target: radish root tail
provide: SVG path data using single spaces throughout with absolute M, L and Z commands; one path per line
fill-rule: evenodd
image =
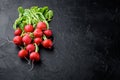
M 32 67 L 28 70 L 31 71 L 32 71 L 34 67 L 34 60 L 33 60 L 31 65 Z
M 30 60 L 25 57 L 25 60 L 28 62 L 26 63 L 30 65 Z
M 13 43 L 13 41 L 10 41 L 9 37 L 7 37 L 7 41 L 1 44 L 0 47 L 1 47 L 8 43 L 9 45 L 9 43 Z
M 7 41 L 10 43 L 13 43 L 13 41 L 10 41 L 9 37 L 7 37 Z

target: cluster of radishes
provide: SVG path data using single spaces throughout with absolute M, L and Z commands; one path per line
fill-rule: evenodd
M 51 39 L 50 38 L 52 35 L 52 31 L 49 29 L 47 29 L 47 26 L 45 22 L 38 22 L 36 26 L 37 27 L 33 27 L 33 25 L 29 24 L 24 26 L 24 30 L 23 30 L 19 28 L 16 29 L 14 33 L 15 37 L 13 39 L 14 44 L 16 44 L 16 45 L 21 47 L 21 49 L 18 53 L 18 56 L 23 59 L 27 58 L 32 61 L 40 61 L 41 57 L 39 52 L 37 51 L 39 51 L 39 47 L 37 46 L 44 46 L 42 47 L 51 49 L 53 45 L 53 43 Z

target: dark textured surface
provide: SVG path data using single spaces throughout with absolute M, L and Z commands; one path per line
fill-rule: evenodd
M 27 70 L 30 69 L 30 65 L 27 64 L 27 62 L 20 60 L 17 56 L 17 52 L 19 51 L 14 44 L 7 44 L 0 47 L 0 80 L 120 80 L 120 42 L 119 44 L 120 36 L 120 6 L 118 1 L 116 0 L 111 1 L 103 0 L 49 0 L 0 0 L 0 44 L 2 45 L 3 42 L 6 42 L 7 36 L 12 40 L 13 36 L 13 31 L 12 26 L 14 22 L 14 21 L 18 16 L 17 8 L 22 5 L 24 8 L 28 8 L 35 5 L 42 6 L 48 5 L 54 12 L 54 16 L 53 20 L 50 24 L 51 29 L 53 30 L 54 38 L 54 50 L 52 51 L 41 49 L 41 53 L 42 59 L 41 63 L 35 65 L 34 69 L 30 72 Z

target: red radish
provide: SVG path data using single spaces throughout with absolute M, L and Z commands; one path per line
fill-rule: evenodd
M 47 26 L 45 22 L 38 22 L 37 24 L 37 28 L 41 30 L 46 30 L 47 28 Z
M 37 44 L 35 42 L 35 49 L 36 47 L 35 52 L 32 52 L 29 57 L 32 62 L 32 66 L 30 70 L 28 71 L 31 71 L 33 69 L 34 65 L 34 63 L 33 65 L 34 61 L 39 61 L 41 57 L 39 53 L 38 52 L 39 49 Z
M 15 36 L 17 36 L 21 35 L 22 31 L 20 28 L 17 28 L 14 33 Z
M 33 44 L 29 44 L 26 46 L 26 50 L 30 52 L 36 51 L 35 50 L 35 46 Z
M 43 47 L 47 48 L 51 48 L 53 44 L 51 40 L 49 39 L 45 39 L 42 43 Z
M 41 37 L 43 33 L 42 32 L 40 29 L 35 29 L 33 33 L 35 37 Z
M 24 29 L 25 32 L 33 32 L 34 30 L 33 26 L 30 24 L 29 24 L 25 26 Z
M 20 36 L 16 36 L 13 38 L 13 42 L 17 45 L 21 45 L 22 43 L 22 37 Z
M 39 61 L 40 59 L 41 58 L 39 53 L 37 52 L 32 52 L 30 55 L 30 60 L 35 61 Z
M 21 49 L 18 53 L 18 55 L 20 58 L 24 58 L 28 56 L 28 54 L 27 50 L 22 49 L 22 51 Z
M 44 33 L 47 37 L 51 37 L 52 35 L 52 31 L 50 30 L 45 30 Z
M 32 39 L 29 35 L 25 35 L 22 39 L 23 42 L 27 45 L 31 43 Z
M 42 41 L 42 39 L 40 38 L 36 38 L 34 39 L 34 43 L 36 43 L 38 45 L 40 45 Z

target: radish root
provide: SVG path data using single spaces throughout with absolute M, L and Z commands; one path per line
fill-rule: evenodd
M 13 43 L 13 41 L 10 41 L 9 37 L 7 37 L 7 42 L 2 43 L 0 46 L 1 47 L 8 43 Z
M 26 63 L 30 65 L 30 60 L 25 57 L 25 60 L 28 62 Z
M 33 60 L 31 65 L 32 67 L 28 70 L 31 71 L 32 71 L 34 67 L 34 60 Z
M 13 41 L 10 41 L 9 37 L 7 37 L 7 41 L 10 43 L 13 43 Z

